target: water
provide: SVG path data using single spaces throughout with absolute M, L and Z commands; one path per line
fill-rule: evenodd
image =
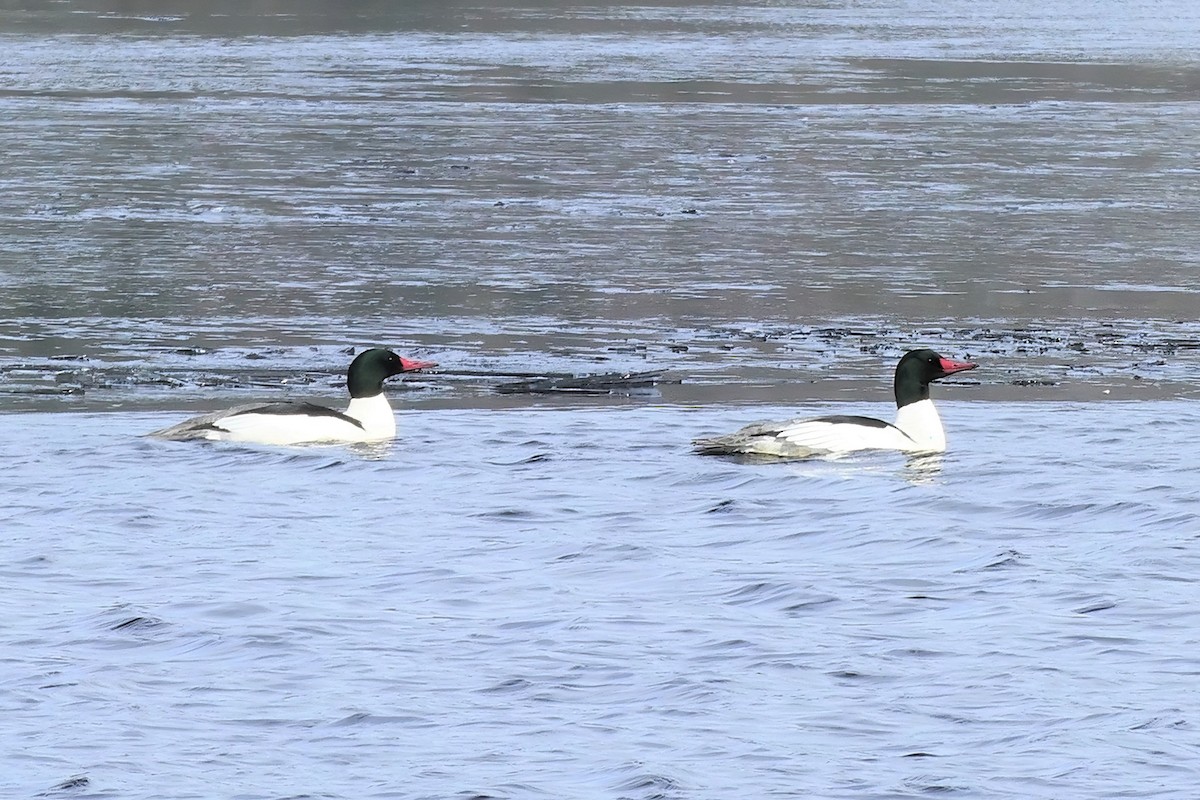
M 1193 794 L 1196 494 L 1198 198 L 1196 4 L 895 2 L 790 4 L 365 4 L 351 10 L 322 3 L 99 5 L 75 0 L 0 10 L 0 543 L 6 625 L 0 631 L 0 795 L 19 797 L 856 797 L 1179 797 Z M 874 455 L 828 463 L 755 465 L 691 456 L 687 442 L 761 419 L 832 411 L 889 417 L 890 368 L 908 346 L 932 346 L 982 367 L 935 389 L 951 450 L 935 462 Z M 139 437 L 194 412 L 284 396 L 343 403 L 342 372 L 355 348 L 385 344 L 442 366 L 392 387 L 403 433 L 394 446 L 286 450 L 175 445 Z M 627 370 L 662 373 L 658 384 L 583 396 L 497 392 L 506 382 Z
M 879 379 L 876 355 L 820 338 L 797 366 L 751 346 L 732 366 L 724 348 L 752 335 L 830 328 L 871 331 L 890 356 L 932 333 L 954 347 L 971 337 L 976 356 L 1021 357 L 1021 377 L 1060 383 L 1059 392 L 1021 395 L 1077 400 L 1061 373 L 1077 365 L 1101 370 L 1116 383 L 1153 376 L 1171 395 L 1188 391 L 1199 358 L 1175 345 L 1195 339 L 1196 269 L 1200 263 L 1195 136 L 1195 5 L 1082 7 L 881 2 L 862 7 L 539 5 L 515 8 L 441 4 L 336 14 L 325 5 L 156 9 L 156 14 L 104 13 L 67 3 L 7 16 L 0 63 L 5 173 L 0 193 L 1 339 L 10 358 L 34 371 L 0 390 L 53 386 L 59 369 L 49 356 L 87 356 L 95 367 L 157 366 L 177 348 L 265 348 L 299 366 L 341 367 L 328 351 L 372 342 L 428 350 L 456 370 L 548 370 L 671 368 L 708 379 L 778 383 L 833 350 L 840 356 L 834 375 Z M 97 398 L 106 407 L 147 408 L 145 393 Z M 1009 346 L 1034 329 L 1033 353 Z M 1185 358 L 1182 375 L 1156 363 Z
M 0 417 L 5 494 L 4 794 L 25 797 L 76 776 L 88 778 L 80 797 L 183 797 L 725 797 L 736 796 L 906 797 L 944 791 L 975 797 L 1170 797 L 1195 784 L 1194 678 L 1198 417 L 1192 402 L 1165 402 L 1117 404 L 942 403 L 954 449 L 931 464 L 882 455 L 819 463 L 753 466 L 689 455 L 689 438 L 785 408 L 685 411 L 676 408 L 453 410 L 401 414 L 405 440 L 377 452 L 315 447 L 288 452 L 146 441 L 136 434 L 166 422 L 165 414 L 16 414 Z M 1150 470 L 1129 468 L 1134 452 L 1159 453 Z

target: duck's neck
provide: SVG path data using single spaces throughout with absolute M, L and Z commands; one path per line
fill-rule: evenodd
M 381 439 L 394 437 L 396 430 L 396 426 L 394 414 L 385 394 L 381 393 L 367 397 L 358 397 L 352 398 L 345 413 L 361 423 L 368 438 Z
M 908 403 L 898 408 L 896 418 L 896 426 L 914 441 L 917 449 L 923 452 L 943 452 L 946 448 L 945 434 L 938 412 L 929 398 Z

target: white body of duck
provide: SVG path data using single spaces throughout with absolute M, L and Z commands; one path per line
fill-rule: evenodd
M 307 402 L 284 402 L 245 405 L 195 418 L 152 433 L 152 437 L 171 440 L 198 440 L 227 441 L 277 445 L 291 445 L 311 443 L 349 443 L 378 441 L 393 438 L 396 432 L 395 416 L 383 390 L 383 380 L 394 375 L 437 366 L 433 363 L 405 359 L 386 349 L 376 348 L 365 351 L 355 358 L 347 371 L 347 386 L 351 395 L 350 403 L 344 412 Z
M 933 453 L 946 451 L 946 438 L 940 417 L 929 395 L 929 383 L 949 375 L 974 368 L 977 364 L 946 359 L 932 350 L 925 349 L 907 352 L 897 365 L 894 385 L 897 407 L 895 423 L 889 423 L 868 417 L 840 415 L 753 424 L 731 434 L 695 442 L 696 452 L 708 455 L 756 455 L 795 458 L 836 455 L 865 450 L 889 450 L 910 453 Z

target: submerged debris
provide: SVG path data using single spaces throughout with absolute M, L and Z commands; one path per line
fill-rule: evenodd
M 0 387 L 0 394 L 13 395 L 42 396 L 82 396 L 85 392 L 85 388 L 78 386 L 60 387 L 54 388 L 37 386 Z
M 663 371 L 646 371 L 640 372 L 609 373 L 585 376 L 561 375 L 501 384 L 496 387 L 497 392 L 508 394 L 529 393 L 533 394 L 550 393 L 608 394 L 615 392 L 649 388 L 665 383 L 680 383 L 680 378 L 669 379 Z

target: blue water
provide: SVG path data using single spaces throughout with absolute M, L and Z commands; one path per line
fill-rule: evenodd
M 908 1 L 713 4 L 207 3 L 161 0 L 150 14 L 118 12 L 81 0 L 0 10 L 0 613 L 0 798 L 554 798 L 1193 798 L 1197 778 L 1198 496 L 1200 195 L 1195 189 L 1200 4 Z M 794 412 L 891 414 L 886 389 L 894 360 L 912 345 L 981 363 L 964 381 L 936 387 L 951 450 L 933 461 L 882 455 L 804 464 L 747 464 L 692 456 L 688 441 Z M 378 344 L 443 365 L 396 388 L 402 435 L 393 446 L 280 450 L 160 443 L 140 435 L 198 412 L 282 396 L 337 403 L 349 353 Z M 496 385 L 536 374 L 669 370 L 673 381 L 627 396 L 497 395 Z
M 0 630 L 0 795 L 139 798 L 898 797 L 1078 798 L 1189 796 L 1197 782 L 1196 651 L 1198 623 L 1200 415 L 1193 402 L 941 403 L 952 450 L 931 462 L 879 454 L 828 462 L 755 465 L 690 455 L 689 439 L 796 409 L 660 407 L 402 411 L 402 438 L 390 447 L 280 450 L 154 442 L 138 437 L 178 414 L 0 414 L 0 551 L 5 625 Z M 886 405 L 833 405 L 807 408 L 889 414 Z

